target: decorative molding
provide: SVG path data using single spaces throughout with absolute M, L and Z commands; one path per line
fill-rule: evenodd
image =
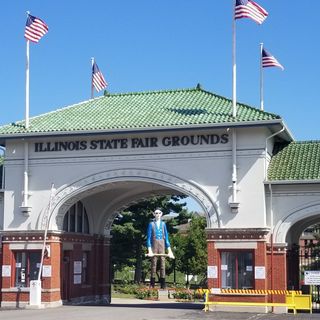
M 197 200 L 205 212 L 207 220 L 207 224 L 209 228 L 214 227 L 220 227 L 220 214 L 218 208 L 215 203 L 205 191 L 199 186 L 194 183 L 170 174 L 154 170 L 149 170 L 137 168 L 128 168 L 124 169 L 116 169 L 97 173 L 78 180 L 67 186 L 57 189 L 51 203 L 52 210 L 49 219 L 49 229 L 62 229 L 63 219 L 65 213 L 71 205 L 82 199 L 85 195 L 86 197 L 96 193 L 107 189 L 109 183 L 114 182 L 136 181 L 143 182 L 154 183 L 190 196 Z M 40 220 L 40 226 L 44 225 L 45 215 L 42 213 Z
M 274 194 L 273 192 L 273 196 L 274 198 L 289 197 L 295 197 L 300 196 L 298 197 L 305 196 L 319 196 L 320 194 L 320 190 L 318 191 L 311 191 L 305 192 L 307 191 L 300 191 L 302 192 L 297 191 L 287 192 L 289 191 L 283 192 L 278 192 L 276 190 Z M 267 193 L 268 197 L 270 197 L 270 193 Z
M 214 228 L 206 229 L 207 239 L 209 241 L 220 241 L 218 240 L 229 241 L 236 240 L 240 241 L 244 240 L 249 241 L 267 241 L 267 237 L 270 231 L 270 228 L 220 228 L 218 229 Z
M 215 241 L 214 245 L 215 249 L 238 249 L 236 250 L 243 249 L 257 249 L 257 241 L 243 241 L 239 240 L 241 241 Z
M 280 243 L 285 243 L 287 234 L 292 226 L 296 223 L 305 219 L 315 217 L 319 217 L 320 213 L 320 202 L 314 203 L 306 204 L 302 207 L 298 208 L 295 208 L 295 210 L 288 213 L 283 217 L 279 221 L 275 226 L 274 231 L 274 236 L 275 242 Z

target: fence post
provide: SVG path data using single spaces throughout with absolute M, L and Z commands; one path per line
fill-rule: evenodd
M 209 311 L 209 303 L 208 305 L 209 299 L 209 290 L 206 290 L 205 295 L 205 306 L 204 310 L 205 312 Z

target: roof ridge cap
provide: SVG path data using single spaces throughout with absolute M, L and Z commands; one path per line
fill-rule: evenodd
M 199 90 L 203 91 L 202 89 L 192 88 L 180 88 L 178 89 L 169 89 L 151 90 L 141 91 L 133 92 L 135 91 L 130 92 L 126 92 L 122 93 L 121 92 L 117 93 L 108 93 L 108 95 L 104 97 L 116 96 L 135 95 L 153 94 L 162 93 L 184 92 L 195 91 L 199 91 Z

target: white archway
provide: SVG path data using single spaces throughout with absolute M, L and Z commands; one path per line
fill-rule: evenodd
M 66 186 L 64 186 L 55 191 L 51 204 L 51 212 L 48 217 L 45 213 L 49 211 L 45 209 L 39 221 L 42 230 L 48 221 L 49 230 L 62 229 L 63 217 L 66 211 L 70 206 L 84 197 L 106 190 L 107 185 L 114 182 L 124 182 L 128 181 L 147 182 L 160 185 L 178 192 L 193 197 L 200 204 L 206 215 L 207 225 L 208 228 L 220 228 L 220 213 L 215 203 L 205 191 L 197 184 L 167 173 L 154 170 L 150 170 L 137 168 L 126 168 L 100 172 L 80 179 Z M 122 207 L 128 200 L 128 198 L 113 207 L 114 211 Z
M 309 226 L 320 220 L 320 202 L 314 202 L 305 205 L 302 207 L 298 208 L 294 211 L 290 212 L 282 219 L 277 223 L 274 229 L 274 238 L 276 243 L 285 243 L 287 238 L 288 233 L 292 227 L 296 226 L 293 237 L 297 239 L 297 235 L 301 235 L 304 229 Z

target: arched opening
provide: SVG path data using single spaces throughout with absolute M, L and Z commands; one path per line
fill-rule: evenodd
M 179 202 L 176 195 L 164 195 L 141 199 L 129 207 L 121 210 L 116 217 L 111 229 L 112 241 L 111 256 L 116 294 L 130 290 L 133 295 L 136 289 L 145 291 L 149 286 L 154 287 L 169 286 L 173 289 L 177 284 L 181 287 L 192 285 L 193 287 L 206 281 L 207 261 L 207 247 L 205 229 L 205 220 L 201 211 L 197 214 L 190 212 L 183 204 L 185 197 Z M 175 256 L 174 260 L 166 258 L 166 270 L 160 268 L 160 260 L 154 272 L 151 267 L 153 259 L 144 255 L 148 252 L 147 243 L 157 251 L 158 247 L 151 245 L 152 240 L 151 231 L 155 237 L 162 232 L 161 225 L 163 221 L 168 233 L 168 245 Z M 159 207 L 163 213 L 157 228 L 155 221 L 157 217 L 153 214 Z M 161 235 L 162 245 L 161 253 L 170 251 L 164 249 L 167 244 Z M 148 241 L 148 235 L 150 230 L 150 236 Z
M 320 312 L 320 260 L 319 256 L 320 250 L 320 215 L 308 209 L 309 215 L 306 213 L 306 209 L 302 209 L 292 215 L 291 219 L 292 225 L 287 229 L 286 238 L 286 243 L 288 244 L 287 255 L 287 285 L 288 289 L 298 290 L 302 290 L 303 293 L 312 295 L 313 304 L 312 304 L 314 312 Z M 292 220 L 300 214 L 302 220 Z
M 201 207 L 207 222 L 207 226 L 219 227 L 219 216 L 214 203 L 205 192 L 196 185 L 165 174 L 146 170 L 132 171 L 121 170 L 114 172 L 104 172 L 94 176 L 88 177 L 56 191 L 53 198 L 51 215 L 49 221 L 49 229 L 63 230 L 62 242 L 61 271 L 61 293 L 63 301 L 76 301 L 86 299 L 90 300 L 98 298 L 103 301 L 109 302 L 111 297 L 111 282 L 110 235 L 111 227 L 116 216 L 123 210 L 133 204 L 153 196 L 174 195 L 182 195 L 191 196 Z

